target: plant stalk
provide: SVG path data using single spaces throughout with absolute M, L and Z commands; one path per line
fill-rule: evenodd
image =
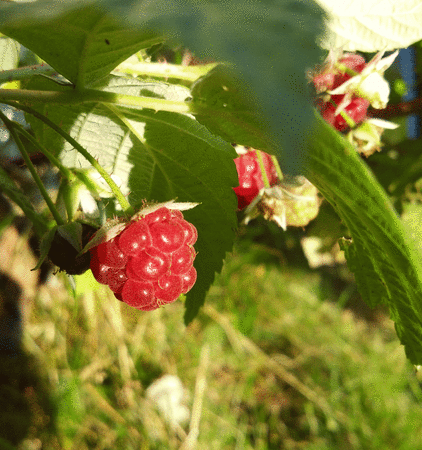
M 7 70 L 0 71 L 0 84 L 13 81 L 27 80 L 33 76 L 38 75 L 53 75 L 58 72 L 50 66 L 45 64 L 38 65 L 28 66 Z
M 93 158 L 91 154 L 74 139 L 72 137 L 44 115 L 29 107 L 13 102 L 6 102 L 11 106 L 24 110 L 40 120 L 50 127 L 71 144 L 78 152 L 84 156 L 103 178 L 108 185 L 122 207 L 124 212 L 129 215 L 134 215 L 134 210 L 124 195 L 111 177 L 99 163 Z
M 141 76 L 149 76 L 163 78 L 173 78 L 192 82 L 196 81 L 199 77 L 204 75 L 217 65 L 216 63 L 194 66 L 186 66 L 174 64 L 143 62 L 136 63 L 121 63 L 114 71 Z
M 90 103 L 109 103 L 142 109 L 144 108 L 158 111 L 158 110 L 182 113 L 190 113 L 190 107 L 187 102 L 145 97 L 126 95 L 92 89 L 85 89 L 81 90 L 75 89 L 68 89 L 64 91 L 48 91 L 26 90 L 2 89 L 0 92 L 0 102 L 7 103 L 10 101 L 17 101 L 27 106 L 39 103 L 75 104 Z
M 56 157 L 48 150 L 43 146 L 29 133 L 23 128 L 19 127 L 17 131 L 31 142 L 41 153 L 45 155 L 50 162 L 59 169 L 64 178 L 68 179 L 71 182 L 75 181 L 76 176 L 71 170 L 64 166 L 57 157 Z
M 19 149 L 27 167 L 31 174 L 38 188 L 54 218 L 58 226 L 59 225 L 63 225 L 64 221 L 57 210 L 48 193 L 31 160 L 27 151 L 25 147 L 20 139 L 19 134 L 17 130 L 21 126 L 16 124 L 12 121 L 8 119 L 4 113 L 0 111 L 0 118 L 4 123 L 10 132 L 15 142 Z
M 266 188 L 271 188 L 267 173 L 266 172 L 262 154 L 263 153 L 259 150 L 255 150 L 257 155 L 257 158 L 261 173 L 263 180 L 265 189 Z

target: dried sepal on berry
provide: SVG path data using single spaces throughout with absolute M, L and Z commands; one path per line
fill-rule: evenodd
M 251 220 L 261 215 L 267 220 L 273 221 L 284 230 L 289 226 L 304 227 L 318 215 L 321 200 L 319 196 L 316 187 L 303 177 L 296 177 L 294 183 L 290 183 L 284 182 L 281 184 L 268 189 L 262 189 L 259 194 L 246 210 L 244 222 L 246 224 Z
M 347 135 L 348 140 L 353 144 L 359 153 L 367 157 L 378 151 L 381 151 L 382 147 L 381 137 L 385 129 L 396 129 L 399 125 L 394 123 L 375 118 L 371 118 L 366 120 L 356 128 L 350 131 Z
M 175 211 L 175 214 L 178 215 L 178 210 L 181 214 L 181 211 L 185 211 L 193 208 L 199 205 L 198 203 L 188 202 L 175 202 L 174 200 L 170 200 L 170 201 L 159 203 L 145 204 L 144 207 L 139 210 L 131 219 L 133 221 L 139 220 L 139 219 L 148 215 L 156 211 L 161 208 L 166 208 L 172 211 Z

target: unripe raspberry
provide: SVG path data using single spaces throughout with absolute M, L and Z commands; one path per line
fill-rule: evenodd
M 121 231 L 111 239 L 90 249 L 92 273 L 99 283 L 108 285 L 118 299 L 138 309 L 146 311 L 156 309 L 160 306 L 175 301 L 180 295 L 188 292 L 193 286 L 196 280 L 196 271 L 192 265 L 196 255 L 193 245 L 197 239 L 197 231 L 195 227 L 184 219 L 182 211 L 161 207 L 143 215 L 142 212 Z
M 365 59 L 359 55 L 350 53 L 346 53 L 336 62 L 330 64 L 320 73 L 319 73 L 312 78 L 317 93 L 333 90 L 351 78 L 353 76 L 346 71 L 349 69 L 356 73 L 360 73 L 367 66 Z
M 321 114 L 325 121 L 340 131 L 344 131 L 349 129 L 349 125 L 341 113 L 335 114 L 338 105 L 336 102 L 340 103 L 344 95 L 331 96 L 331 102 L 324 103 L 320 109 Z M 350 102 L 343 110 L 345 114 L 357 124 L 361 123 L 366 117 L 367 110 L 369 106 L 370 102 L 364 98 L 355 97 Z
M 240 211 L 252 202 L 259 192 L 265 186 L 261 169 L 258 159 L 257 150 L 251 150 L 240 156 L 234 160 L 238 172 L 239 180 L 239 186 L 234 189 L 238 199 L 238 207 Z M 277 184 L 278 180 L 277 173 L 274 164 L 270 155 L 261 151 L 260 153 L 262 157 L 263 164 L 270 186 Z
M 350 118 L 352 123 L 358 124 L 364 121 L 366 117 L 367 110 L 370 104 L 369 100 L 359 97 L 355 92 L 343 93 L 335 95 L 336 91 L 332 94 L 328 96 L 328 94 L 341 86 L 355 75 L 361 73 L 367 65 L 364 58 L 358 54 L 346 53 L 336 61 L 331 60 L 322 72 L 314 76 L 312 80 L 318 93 L 328 92 L 323 99 L 319 99 L 317 106 L 326 122 L 330 124 L 339 131 L 345 131 L 349 129 L 350 125 L 344 117 L 345 114 Z M 345 105 L 342 109 L 342 113 L 334 114 L 341 103 Z

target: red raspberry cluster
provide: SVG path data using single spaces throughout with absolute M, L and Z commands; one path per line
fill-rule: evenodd
M 339 68 L 330 67 L 321 73 L 313 77 L 313 82 L 318 93 L 336 89 L 353 76 L 343 69 L 349 69 L 357 74 L 362 72 L 366 65 L 365 59 L 361 56 L 356 54 L 346 54 L 339 59 L 336 65 Z M 344 99 L 346 94 L 339 95 L 331 95 L 329 101 L 319 102 L 318 106 L 322 116 L 327 122 L 340 131 L 345 131 L 350 127 L 341 113 L 335 114 L 337 108 Z M 366 99 L 353 95 L 342 111 L 346 114 L 357 124 L 362 122 L 366 117 L 367 109 L 371 103 Z
M 157 309 L 161 305 L 173 302 L 182 294 L 187 293 L 195 284 L 197 275 L 193 264 L 196 254 L 193 246 L 197 239 L 197 230 L 193 225 L 185 220 L 182 213 L 178 210 L 170 210 L 164 206 L 144 216 L 139 220 L 130 222 L 118 236 L 91 249 L 91 263 L 90 267 L 94 276 L 99 283 L 108 285 L 118 299 L 136 308 L 144 311 Z
M 250 204 L 264 186 L 263 176 L 259 162 L 256 150 L 251 150 L 246 153 L 233 160 L 235 161 L 239 179 L 239 186 L 234 189 L 238 199 L 238 205 L 239 211 Z M 270 186 L 277 184 L 278 180 L 277 173 L 271 155 L 261 151 L 261 153 L 263 164 Z

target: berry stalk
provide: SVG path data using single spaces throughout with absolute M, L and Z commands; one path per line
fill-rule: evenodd
M 20 126 L 16 128 L 19 134 L 20 134 L 30 141 L 38 150 L 41 153 L 46 156 L 51 163 L 58 168 L 62 176 L 67 179 L 71 182 L 75 180 L 76 178 L 75 174 L 69 169 L 62 164 L 59 159 L 43 146 L 39 142 L 39 141 L 35 138 L 23 128 Z
M 264 185 L 265 188 L 270 188 L 270 184 L 269 179 L 267 175 L 266 169 L 264 163 L 262 152 L 260 150 L 256 150 L 256 154 L 258 163 L 261 173 L 262 178 Z

